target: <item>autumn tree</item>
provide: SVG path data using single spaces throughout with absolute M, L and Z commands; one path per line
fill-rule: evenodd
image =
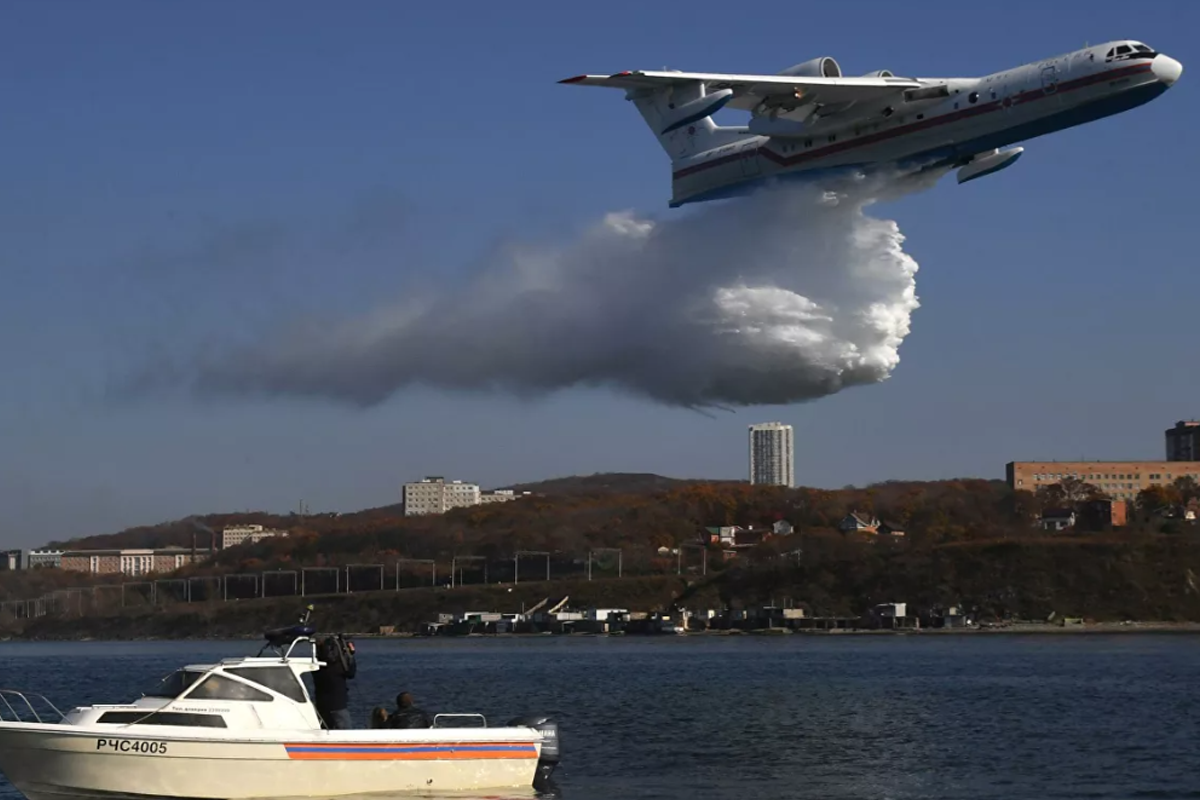
M 1155 484 L 1140 491 L 1137 496 L 1136 503 L 1137 509 L 1143 518 L 1148 518 L 1160 510 L 1178 505 L 1180 500 L 1179 492 L 1172 486 L 1165 486 Z
M 1174 480 L 1172 487 L 1178 495 L 1178 500 L 1182 505 L 1196 499 L 1200 499 L 1200 484 L 1191 476 L 1182 476 Z
M 1099 499 L 1103 499 L 1107 496 L 1096 486 L 1076 478 L 1066 477 L 1058 484 L 1062 490 L 1063 497 L 1067 504 L 1073 507 L 1083 503 Z

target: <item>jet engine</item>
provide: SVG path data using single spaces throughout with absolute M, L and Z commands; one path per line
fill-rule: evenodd
M 839 63 L 831 57 L 826 56 L 813 59 L 809 61 L 794 65 L 778 73 L 780 76 L 842 78 L 842 72 Z
M 895 77 L 892 71 L 885 69 L 881 70 L 877 70 L 866 74 L 860 77 L 890 78 Z

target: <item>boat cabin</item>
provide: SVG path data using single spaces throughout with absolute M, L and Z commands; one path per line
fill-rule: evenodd
M 172 673 L 134 702 L 122 705 L 97 705 L 74 708 L 63 719 L 66 724 L 86 725 L 98 724 L 216 728 L 246 730 L 286 729 L 291 730 L 318 729 L 322 726 L 302 679 L 303 674 L 315 671 L 323 666 L 314 653 L 308 657 L 293 657 L 289 651 L 278 657 L 253 657 L 225 659 L 216 664 L 186 666 Z

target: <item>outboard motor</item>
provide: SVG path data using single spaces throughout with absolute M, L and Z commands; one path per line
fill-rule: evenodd
M 542 738 L 542 745 L 535 778 L 534 787 L 539 789 L 539 784 L 546 784 L 557 766 L 561 756 L 561 743 L 559 735 L 558 723 L 552 716 L 541 714 L 531 714 L 518 717 L 508 722 L 506 727 L 529 727 L 538 730 Z

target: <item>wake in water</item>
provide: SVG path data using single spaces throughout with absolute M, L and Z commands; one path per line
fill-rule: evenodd
M 874 201 L 923 188 L 937 178 L 917 184 L 876 177 L 830 192 L 808 186 L 772 190 L 665 221 L 653 221 L 629 212 L 610 213 L 577 239 L 562 245 L 521 245 L 491 259 L 463 286 L 434 295 L 410 296 L 332 325 L 298 325 L 252 345 L 199 356 L 172 373 L 201 395 L 286 395 L 322 398 L 364 407 L 379 404 L 405 387 L 421 385 L 466 391 L 503 390 L 527 397 L 579 385 L 610 386 L 666 404 L 694 407 L 792 403 L 829 395 L 849 386 L 880 382 L 891 374 L 918 302 L 915 289 L 916 262 L 901 249 L 904 239 L 895 222 L 868 216 L 864 209 Z

